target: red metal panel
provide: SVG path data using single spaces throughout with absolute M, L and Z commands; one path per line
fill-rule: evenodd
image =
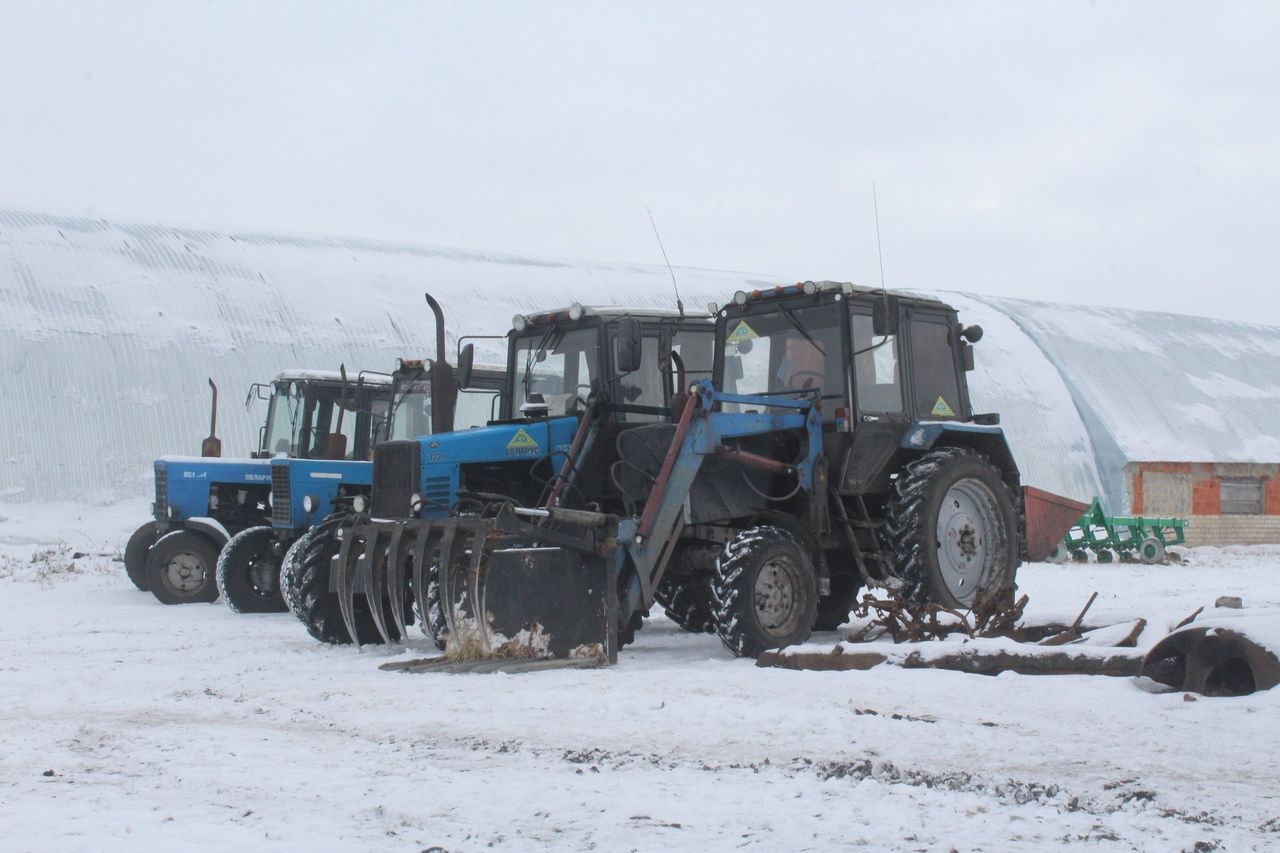
M 1046 559 L 1070 528 L 1078 521 L 1089 505 L 1033 487 L 1027 486 L 1024 490 L 1027 548 L 1028 558 L 1034 562 Z

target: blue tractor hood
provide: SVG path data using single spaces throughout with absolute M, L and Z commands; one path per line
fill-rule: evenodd
M 155 512 L 157 520 L 167 519 L 173 521 L 209 515 L 209 498 L 212 487 L 216 485 L 243 485 L 249 487 L 269 487 L 271 477 L 268 459 L 230 459 L 199 457 L 167 456 L 155 460 L 156 494 Z

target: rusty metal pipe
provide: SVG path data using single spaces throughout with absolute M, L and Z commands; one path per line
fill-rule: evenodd
M 591 427 L 595 422 L 597 407 L 593 405 L 588 407 L 579 425 L 567 456 L 560 472 L 553 486 L 545 506 L 549 508 L 555 507 L 565 485 L 582 450 Z
M 694 413 L 700 402 L 699 394 L 691 394 L 687 400 L 658 476 L 649 494 L 636 534 L 637 541 L 646 539 L 652 531 L 659 505 L 664 494 L 681 447 L 691 426 Z
M 714 453 L 720 456 L 730 458 L 743 464 L 776 474 L 791 475 L 795 474 L 795 467 L 787 463 L 758 454 L 736 448 L 721 445 L 714 448 Z

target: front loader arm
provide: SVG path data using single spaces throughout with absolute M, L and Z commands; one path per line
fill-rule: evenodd
M 619 524 L 620 572 L 628 560 L 634 569 L 624 608 L 646 610 L 652 605 L 655 592 L 684 524 L 686 498 L 707 456 L 724 456 L 749 466 L 796 476 L 801 490 L 812 492 L 822 446 L 821 419 L 816 400 L 810 396 L 749 396 L 718 393 L 707 379 L 690 387 L 691 392 L 660 471 L 646 501 L 640 520 L 625 520 Z M 808 438 L 806 456 L 797 466 L 727 447 L 724 440 L 799 429 L 805 430 Z M 720 403 L 741 403 L 759 407 L 760 412 L 740 414 L 715 411 Z M 769 410 L 789 410 L 784 413 Z

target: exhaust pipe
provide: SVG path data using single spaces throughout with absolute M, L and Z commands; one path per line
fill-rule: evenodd
M 208 383 L 212 390 L 210 435 L 202 441 L 201 457 L 220 457 L 222 453 L 221 441 L 216 437 L 216 427 L 218 392 L 216 385 L 210 377 Z
M 458 386 L 454 371 L 447 360 L 445 328 L 443 312 L 439 303 L 428 293 L 423 293 L 434 315 L 436 331 L 436 355 L 431 364 L 430 373 L 432 414 L 431 419 L 432 434 L 452 432 L 458 391 Z

